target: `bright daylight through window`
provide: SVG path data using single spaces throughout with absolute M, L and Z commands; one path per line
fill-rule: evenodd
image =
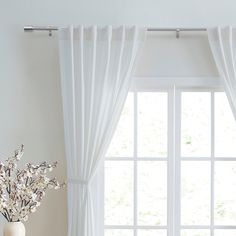
M 185 89 L 166 89 L 168 90 L 130 92 L 127 99 L 119 124 L 107 154 L 105 162 L 105 178 L 104 182 L 105 192 L 104 202 L 105 216 L 104 224 L 106 236 L 164 236 L 168 235 L 193 236 L 236 236 L 236 125 L 226 97 L 224 92 L 213 89 Z

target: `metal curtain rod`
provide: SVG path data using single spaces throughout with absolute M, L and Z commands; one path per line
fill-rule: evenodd
M 180 38 L 179 37 L 180 32 L 189 31 L 205 31 L 208 29 L 204 28 L 147 28 L 147 31 L 154 32 L 176 32 L 176 38 Z M 42 31 L 47 31 L 49 32 L 49 36 L 52 36 L 52 31 L 57 31 L 58 29 L 58 27 L 50 26 L 37 26 L 27 25 L 29 26 L 24 26 L 24 30 L 25 32 Z

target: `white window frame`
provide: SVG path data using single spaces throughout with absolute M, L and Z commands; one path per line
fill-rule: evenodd
M 134 236 L 137 236 L 137 229 L 167 229 L 167 236 L 180 236 L 181 229 L 210 229 L 210 236 L 214 236 L 214 229 L 236 229 L 236 225 L 228 226 L 214 226 L 214 167 L 216 161 L 236 161 L 236 158 L 218 158 L 214 158 L 214 116 L 211 116 L 211 157 L 189 158 L 185 157 L 181 158 L 180 150 L 181 134 L 181 117 L 180 106 L 181 92 L 186 91 L 211 91 L 211 114 L 214 114 L 214 92 L 223 91 L 223 88 L 219 78 L 215 77 L 174 78 L 151 78 L 135 77 L 131 89 L 134 94 L 134 102 L 135 106 L 134 111 L 134 126 L 137 127 L 137 108 L 136 104 L 137 100 L 137 92 L 152 92 L 159 91 L 168 92 L 168 154 L 167 158 L 155 158 L 156 161 L 167 161 L 168 184 L 167 193 L 167 227 L 163 226 L 137 226 L 137 193 L 137 164 L 137 152 L 134 151 L 134 159 L 129 157 L 129 159 L 134 161 L 134 226 L 118 226 L 114 225 L 104 226 L 104 191 L 104 174 L 102 170 L 98 179 L 99 193 L 95 201 L 98 211 L 96 219 L 102 219 L 97 223 L 103 226 L 103 229 L 99 228 L 100 232 L 104 231 L 104 229 L 134 229 Z M 181 185 L 180 180 L 181 166 L 181 162 L 186 160 L 203 161 L 210 161 L 211 171 L 211 201 L 210 205 L 211 211 L 211 219 L 210 226 L 181 226 L 180 218 L 181 208 Z M 137 130 L 135 127 L 134 130 L 134 149 L 137 150 Z M 128 160 L 128 158 L 105 158 L 107 160 Z M 173 115 L 178 113 L 178 117 Z M 173 102 L 174 99 L 179 101 Z M 148 158 L 144 158 L 147 162 Z M 154 160 L 154 157 L 149 160 Z M 172 159 L 170 162 L 170 156 Z M 139 158 L 140 161 L 143 158 Z

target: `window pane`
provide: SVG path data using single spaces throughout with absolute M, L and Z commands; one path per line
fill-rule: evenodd
M 221 92 L 217 92 L 216 94 L 215 92 L 215 155 L 218 157 L 236 157 L 236 123 L 234 118 L 226 96 L 225 93 Z
M 162 92 L 162 93 L 158 92 L 154 93 L 148 92 L 138 93 L 138 156 L 143 157 L 167 157 L 167 121 L 168 123 L 167 116 L 167 93 Z
M 122 224 L 125 225 L 131 225 L 133 222 L 133 161 L 106 161 L 105 164 L 105 225 L 118 225 Z
M 152 161 L 139 161 L 138 164 L 138 225 L 166 225 L 167 219 L 167 169 L 166 162 Z
M 235 225 L 236 223 L 236 163 L 232 161 L 233 162 L 228 162 L 217 161 L 215 164 L 215 224 L 220 225 Z
M 218 236 L 235 236 L 236 234 L 236 230 L 234 229 L 221 229 L 219 230 L 215 230 L 215 234 L 213 235 Z
M 167 231 L 165 230 L 138 230 L 138 236 L 167 236 Z
M 181 178 L 181 192 L 182 196 L 181 209 L 181 219 L 182 225 L 209 225 L 210 221 L 210 163 L 203 161 L 182 161 Z
M 199 229 L 183 229 L 185 230 L 181 230 L 181 236 L 210 236 L 210 230 L 207 230 L 203 229 L 205 230 Z
M 124 157 L 131 157 L 133 154 L 133 93 L 129 93 L 125 104 L 119 121 L 118 126 L 112 140 L 107 153 L 106 156 L 111 157 L 119 157 L 117 156 Z
M 210 99 L 211 97 L 209 92 L 182 92 L 182 104 L 181 117 L 182 121 L 181 126 L 181 152 L 182 156 L 189 157 L 206 157 L 210 156 L 210 149 L 211 145 L 210 144 L 211 140 L 210 136 L 211 126 L 211 104 Z
M 109 229 L 105 230 L 105 236 L 133 236 L 133 230 L 127 229 Z

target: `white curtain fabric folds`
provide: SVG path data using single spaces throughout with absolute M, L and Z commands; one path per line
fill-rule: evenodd
M 95 236 L 91 190 L 91 182 L 101 161 L 105 154 L 118 122 L 131 82 L 132 72 L 138 52 L 145 36 L 145 29 L 139 29 L 135 27 L 120 27 L 114 28 L 110 26 L 100 28 L 95 26 L 89 27 L 78 26 L 59 29 L 59 44 L 61 76 L 61 83 L 63 106 L 67 167 L 68 183 L 68 236 Z
M 220 27 L 208 29 L 208 37 L 212 53 L 218 69 L 220 77 L 222 79 L 226 94 L 228 98 L 233 114 L 236 120 L 236 29 L 229 26 L 224 28 Z

